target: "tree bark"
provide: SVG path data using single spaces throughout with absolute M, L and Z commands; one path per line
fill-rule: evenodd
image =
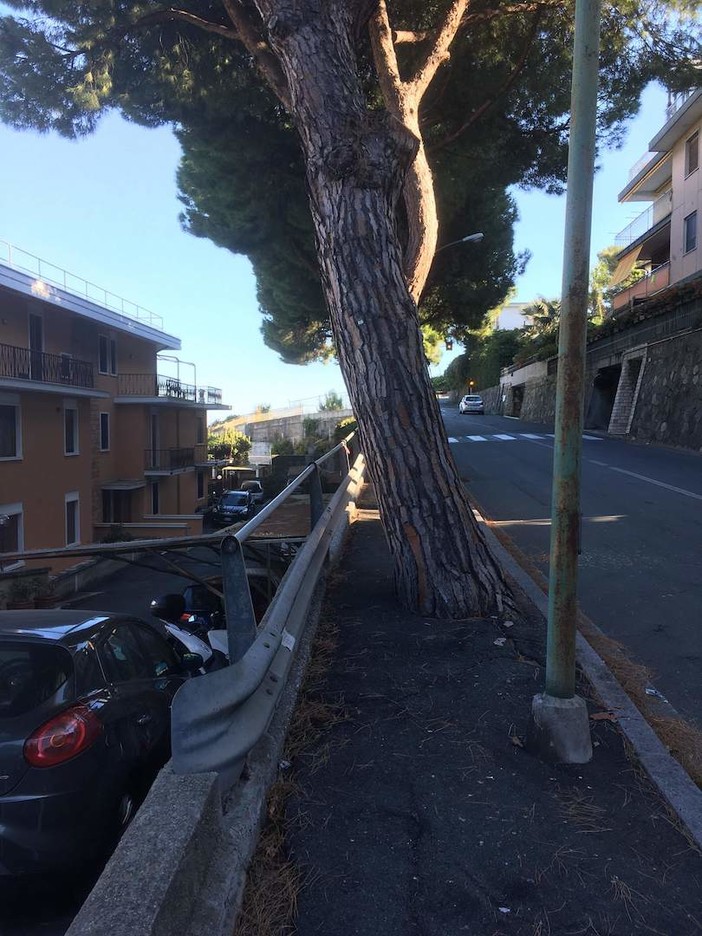
M 499 566 L 495 563 L 476 524 L 451 457 L 437 403 L 426 368 L 416 306 L 403 273 L 402 253 L 394 221 L 406 173 L 417 151 L 417 139 L 389 114 L 367 112 L 351 42 L 353 14 L 343 0 L 259 0 L 258 5 L 288 82 L 292 111 L 302 143 L 322 276 L 340 363 L 359 426 L 359 433 L 376 488 L 382 520 L 394 562 L 396 591 L 405 606 L 439 617 L 461 618 L 497 610 L 507 593 Z

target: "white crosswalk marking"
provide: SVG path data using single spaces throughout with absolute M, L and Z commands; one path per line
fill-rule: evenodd
M 473 435 L 458 437 L 448 437 L 449 444 L 456 444 L 470 442 L 516 441 L 524 439 L 536 441 L 549 441 L 555 438 L 553 433 L 548 433 L 536 434 L 534 433 L 520 433 L 515 435 L 505 434 L 493 434 L 488 436 L 478 435 Z M 582 439 L 593 441 L 602 441 L 602 437 L 583 435 Z

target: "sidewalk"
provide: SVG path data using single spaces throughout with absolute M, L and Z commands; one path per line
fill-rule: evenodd
M 345 936 L 435 936 L 521 934 L 532 936 L 624 936 L 647 933 L 681 936 L 702 933 L 702 856 L 691 847 L 634 760 L 627 758 L 618 727 L 603 713 L 586 684 L 578 691 L 590 701 L 594 761 L 584 766 L 546 765 L 522 747 L 533 694 L 543 690 L 544 621 L 525 599 L 511 627 L 495 619 L 440 622 L 405 612 L 394 602 L 391 564 L 376 511 L 366 510 L 353 528 L 349 548 L 327 597 L 325 614 L 340 627 L 336 653 L 320 697 L 343 702 L 347 717 L 332 727 L 292 765 L 299 794 L 288 802 L 288 845 L 306 883 L 298 897 L 297 934 Z

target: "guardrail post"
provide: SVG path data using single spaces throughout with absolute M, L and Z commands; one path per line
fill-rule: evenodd
M 321 477 L 319 467 L 315 464 L 314 469 L 309 478 L 310 502 L 310 520 L 311 524 L 310 528 L 313 529 L 324 511 L 324 507 L 321 482 Z
M 247 573 L 241 545 L 234 536 L 225 536 L 221 544 L 221 558 L 224 599 L 230 663 L 233 663 L 242 658 L 255 639 L 257 630 Z

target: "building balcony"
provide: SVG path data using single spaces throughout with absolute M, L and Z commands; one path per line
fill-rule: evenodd
M 222 390 L 212 387 L 200 387 L 185 383 L 176 378 L 162 376 L 157 374 L 127 374 L 118 375 L 118 394 L 114 402 L 121 403 L 133 403 L 156 402 L 168 404 L 188 404 L 207 407 L 209 409 L 230 408 L 222 404 Z
M 622 290 L 613 297 L 612 303 L 613 315 L 638 301 L 644 301 L 660 291 L 670 285 L 670 262 L 666 262 L 649 271 L 644 277 L 628 287 Z
M 616 235 L 615 245 L 624 249 L 642 238 L 662 221 L 672 214 L 672 188 L 657 198 L 645 211 L 640 214 L 625 228 Z
M 43 389 L 49 392 L 65 392 L 67 388 L 77 391 L 77 395 L 104 397 L 106 393 L 96 390 L 94 386 L 94 369 L 92 363 L 75 359 L 67 354 L 56 354 L 31 350 L 29 348 L 0 344 L 0 386 L 21 389 Z
M 183 447 L 185 448 L 145 449 L 145 476 L 166 476 L 186 471 L 194 468 L 196 463 L 194 447 Z

